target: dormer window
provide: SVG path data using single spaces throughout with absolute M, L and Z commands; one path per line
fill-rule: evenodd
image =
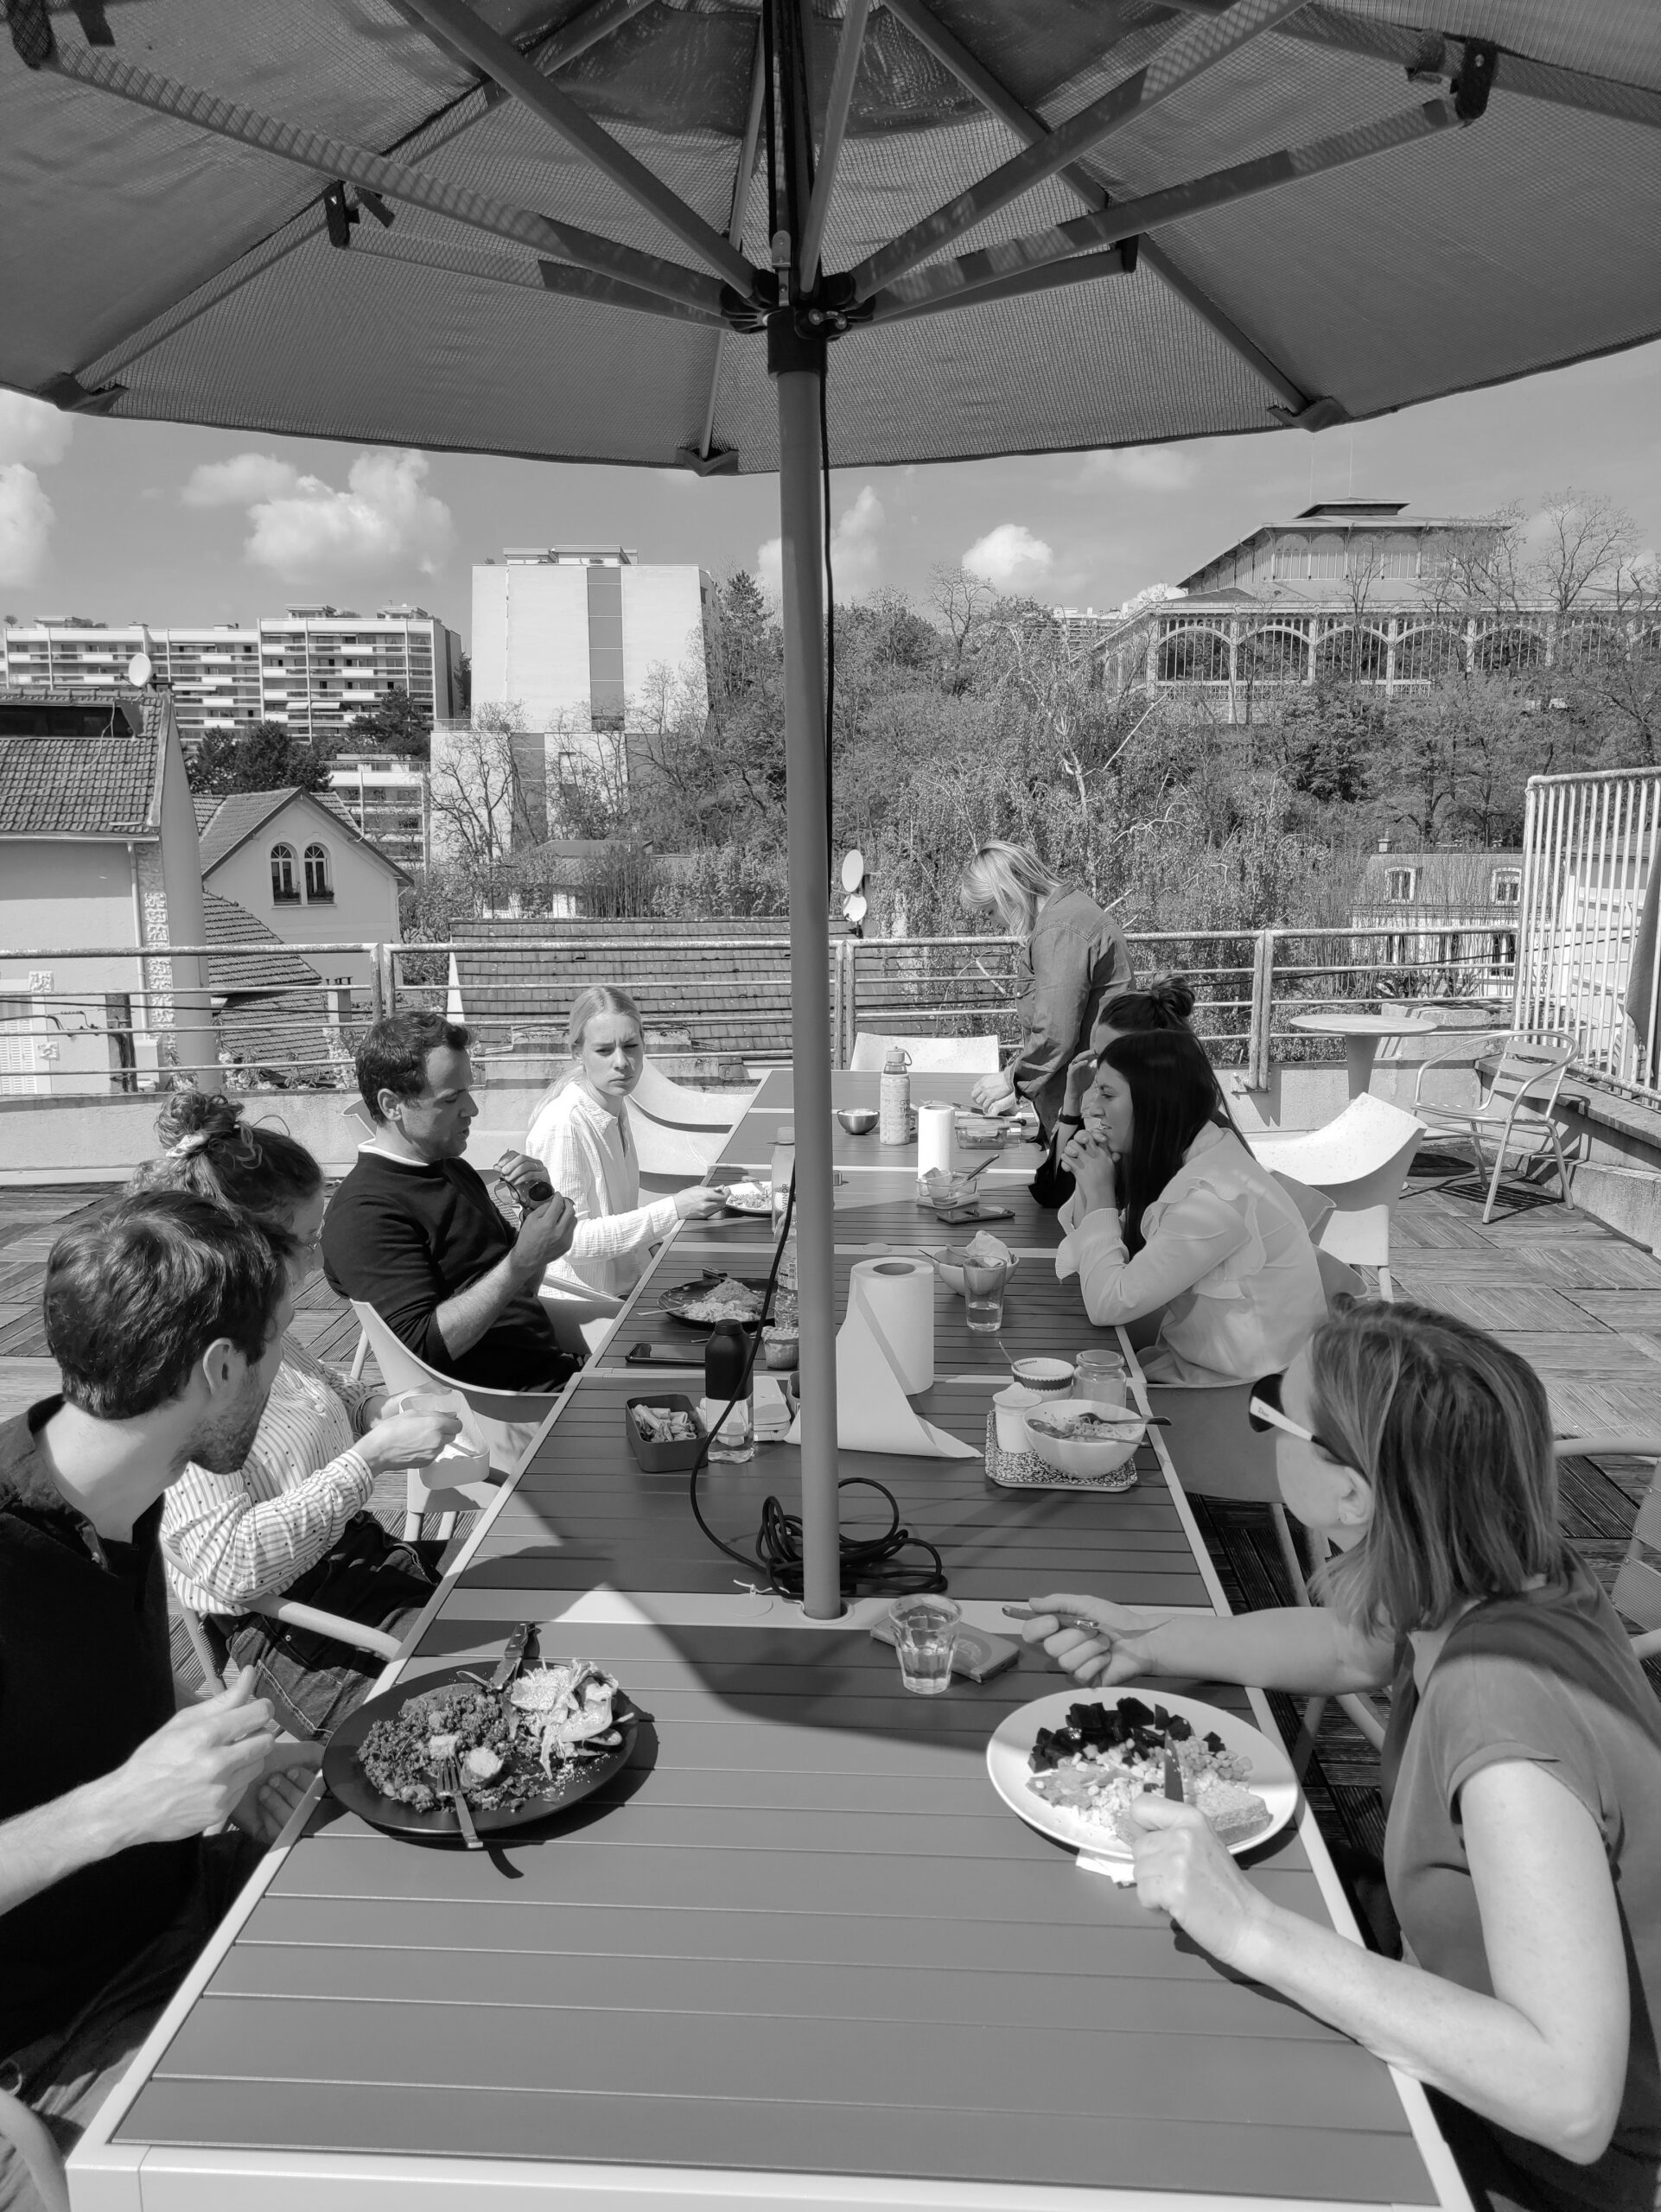
M 296 870 L 296 856 L 293 847 L 286 843 L 278 843 L 270 849 L 270 865 L 273 903 L 277 904 L 299 903 L 301 896 Z
M 334 896 L 328 849 L 319 842 L 307 845 L 304 856 L 305 893 L 308 903 L 330 903 Z
M 1410 904 L 1415 898 L 1416 870 L 1411 868 L 1391 868 L 1386 873 L 1386 899 L 1391 904 Z
M 1520 904 L 1521 871 L 1516 868 L 1501 868 L 1494 870 L 1492 880 L 1492 902 L 1497 906 L 1517 906 Z

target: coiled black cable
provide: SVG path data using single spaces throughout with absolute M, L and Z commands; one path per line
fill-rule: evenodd
M 795 1182 L 793 1173 L 764 1294 L 761 1314 L 751 1332 L 741 1383 L 705 1437 L 689 1476 L 689 1499 L 697 1526 L 716 1548 L 759 1578 L 760 1586 L 799 1604 L 805 1597 L 801 1522 L 771 1495 L 764 1500 L 754 1557 L 730 1544 L 708 1524 L 699 1498 L 699 1478 L 708 1462 L 710 1446 L 741 1399 L 748 1394 L 755 1357 L 772 1311 L 777 1281 L 793 1216 Z M 875 1478 L 856 1477 L 839 1481 L 837 1492 L 855 1487 L 871 1488 L 887 1502 L 891 1516 L 888 1529 L 877 1536 L 861 1538 L 838 1534 L 839 1586 L 843 1599 L 851 1599 L 862 1590 L 899 1596 L 947 1588 L 943 1557 L 932 1544 L 901 1526 L 897 1499 Z M 911 1546 L 922 1549 L 932 1565 L 902 1565 L 899 1555 Z

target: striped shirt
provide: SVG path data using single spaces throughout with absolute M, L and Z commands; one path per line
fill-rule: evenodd
M 546 1269 L 544 1280 L 563 1280 L 616 1298 L 627 1295 L 646 1271 L 650 1246 L 675 1230 L 679 1217 L 673 1196 L 641 1205 L 638 1154 L 629 1131 L 627 1103 L 616 1116 L 595 1101 L 581 1079 L 572 1079 L 538 1109 L 526 1136 L 525 1152 L 542 1161 L 556 1190 L 572 1201 L 578 1221 L 570 1252 Z
M 192 1462 L 165 1493 L 161 1541 L 169 1584 L 179 1601 L 199 1613 L 234 1614 L 245 1611 L 255 1599 L 280 1592 L 325 1556 L 350 1517 L 366 1505 L 373 1486 L 374 1473 L 353 1445 L 380 1392 L 334 1376 L 290 1336 L 246 1462 L 234 1473 L 217 1473 Z

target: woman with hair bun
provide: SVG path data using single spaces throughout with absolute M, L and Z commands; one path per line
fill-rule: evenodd
M 1059 1592 L 1033 1598 L 1026 1633 L 1079 1682 L 1100 1690 L 1162 1675 L 1247 1684 L 1307 1696 L 1392 1687 L 1383 1761 L 1385 1878 L 1405 1943 L 1401 1957 L 1382 1956 L 1295 1912 L 1222 1851 L 1197 1808 L 1144 1796 L 1130 1809 L 1137 1894 L 1231 1976 L 1275 1992 L 1426 2085 L 1477 2206 L 1492 2212 L 1654 2212 L 1661 2160 L 1661 1707 L 1593 1569 L 1561 1533 L 1551 1414 L 1541 1381 L 1513 1350 L 1454 1317 L 1412 1304 L 1366 1302 L 1326 1323 L 1285 1371 L 1260 1382 L 1251 1405 L 1255 1427 L 1274 1429 L 1278 1485 L 1286 1507 L 1340 1553 L 1323 1573 L 1325 1604 L 1200 1619 Z
M 380 1474 L 432 1461 L 459 1431 L 461 1422 L 449 1413 L 380 1415 L 385 1393 L 334 1375 L 290 1334 L 249 1456 L 235 1474 L 217 1473 L 192 1463 L 165 1493 L 161 1541 L 171 1586 L 239 1669 L 253 1669 L 257 1688 L 296 1736 L 325 1735 L 368 1691 L 381 1661 L 247 1610 L 256 1599 L 282 1595 L 396 1634 L 425 1602 L 435 1585 L 440 1547 L 398 1541 L 366 1509 Z M 244 1122 L 240 1104 L 226 1096 L 183 1090 L 171 1094 L 156 1123 L 163 1153 L 136 1172 L 132 1188 L 187 1190 L 260 1227 L 286 1259 L 296 1290 L 315 1269 L 327 1196 L 321 1169 L 306 1148 L 278 1128 Z
M 1073 1194 L 1074 1177 L 1061 1163 L 1067 1146 L 1083 1125 L 1084 1103 L 1094 1080 L 1100 1051 L 1119 1036 L 1139 1031 L 1189 1031 L 1196 995 L 1185 976 L 1167 972 L 1152 978 L 1144 987 L 1117 992 L 1100 1008 L 1091 1046 L 1076 1056 L 1068 1067 L 1065 1096 L 1051 1136 L 1049 1154 L 1031 1185 L 1034 1197 L 1047 1209 L 1058 1209 Z
M 638 1154 L 631 1131 L 627 1101 L 640 1080 L 646 1055 L 640 1008 L 621 988 L 593 984 L 577 995 L 570 1013 L 567 1045 L 574 1065 L 544 1094 L 533 1111 L 524 1149 L 544 1166 L 554 1188 L 571 1201 L 578 1221 L 568 1253 L 551 1265 L 546 1274 L 605 1295 L 625 1297 L 646 1271 L 652 1248 L 684 1219 L 709 1217 L 722 1211 L 725 1202 L 721 1191 L 702 1184 L 642 1205 Z
M 982 1077 L 972 1090 L 973 1104 L 983 1113 L 1008 1110 L 1019 1095 L 1031 1100 L 1047 1141 L 1063 1103 L 1068 1067 L 1077 1055 L 1097 1039 L 1104 1001 L 1133 982 L 1130 953 L 1118 927 L 1086 892 L 1066 884 L 1031 849 L 994 838 L 980 844 L 962 871 L 959 899 L 965 912 L 993 912 L 1018 943 L 1016 968 L 1021 1037 L 1014 1055 L 1000 1073 Z

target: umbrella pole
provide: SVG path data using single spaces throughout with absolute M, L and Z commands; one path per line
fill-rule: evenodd
M 801 1407 L 801 1488 L 805 1614 L 813 1619 L 834 1619 L 843 1611 L 840 1591 L 829 956 L 829 842 L 824 715 L 823 515 L 819 420 L 825 357 L 824 340 L 799 335 L 787 315 L 776 315 L 769 329 L 769 366 L 776 385 L 780 441 L 782 617 L 785 648 L 789 897 L 791 944 Z

